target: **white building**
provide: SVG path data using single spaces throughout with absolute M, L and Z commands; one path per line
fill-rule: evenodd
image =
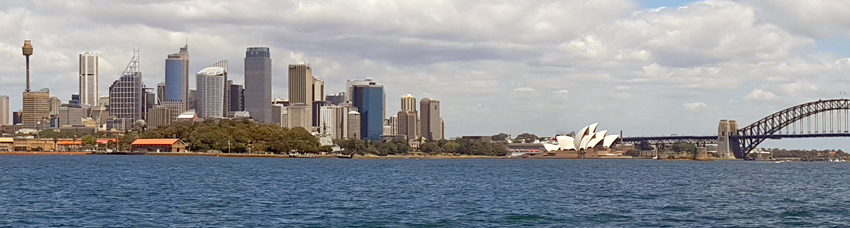
M 199 118 L 224 118 L 224 96 L 225 76 L 226 72 L 224 68 L 220 67 L 207 67 L 197 73 L 197 108 L 196 113 Z
M 79 95 L 81 104 L 85 104 L 91 106 L 97 106 L 99 101 L 98 90 L 98 57 L 96 53 L 86 52 L 79 55 Z

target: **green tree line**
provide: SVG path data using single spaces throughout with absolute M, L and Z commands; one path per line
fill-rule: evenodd
M 139 134 L 139 138 L 178 138 L 187 144 L 189 150 L 202 152 L 210 150 L 235 153 L 258 152 L 287 153 L 291 151 L 314 153 L 321 151 L 329 151 L 329 147 L 320 147 L 317 139 L 304 128 L 298 127 L 290 129 L 271 124 L 260 124 L 247 121 L 218 120 L 192 123 L 176 123 L 151 129 Z

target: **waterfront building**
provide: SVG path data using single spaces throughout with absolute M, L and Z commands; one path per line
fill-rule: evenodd
M 178 139 L 136 139 L 131 145 L 131 152 L 166 152 L 175 153 L 188 152 L 184 143 Z
M 383 85 L 378 85 L 374 82 L 370 82 L 370 85 L 354 85 L 352 91 L 352 103 L 354 107 L 356 107 L 360 115 L 361 120 L 360 129 L 360 135 L 361 139 L 366 139 L 374 141 L 379 141 L 383 132 L 384 112 L 384 90 Z
M 10 125 L 10 117 L 9 119 L 10 111 L 10 101 L 8 96 L 4 95 L 0 95 L 0 125 Z
M 173 53 L 168 55 L 165 61 L 165 101 L 173 102 L 181 105 L 179 112 L 184 111 L 189 105 L 189 58 L 188 45 L 184 45 L 178 53 Z
M 276 116 L 272 115 L 271 97 L 272 75 L 272 61 L 270 57 L 270 52 L 268 47 L 249 47 L 246 51 L 246 56 L 244 60 L 244 110 L 249 112 L 250 116 L 257 122 L 264 123 L 280 123 L 280 113 Z
M 361 139 L 362 135 L 361 134 L 361 114 L 358 112 L 353 110 L 348 113 L 347 117 L 348 121 L 347 138 L 350 139 Z
M 196 112 L 199 118 L 224 118 L 224 91 L 226 69 L 218 66 L 213 66 L 205 68 L 196 74 L 197 82 L 197 103 Z
M 92 106 L 98 106 L 98 58 L 97 54 L 90 52 L 86 52 L 79 55 L 79 89 L 80 103 Z
M 427 98 L 423 98 L 420 102 L 420 137 L 423 137 L 427 140 L 436 140 L 443 139 L 443 125 L 442 120 L 440 116 L 440 101 Z
M 143 119 L 144 109 L 146 105 L 143 88 L 142 78 L 142 74 L 139 70 L 139 61 L 138 52 L 134 52 L 134 55 L 130 61 L 122 74 L 109 88 L 109 107 L 108 109 L 110 116 L 117 118 L 110 124 L 114 127 L 109 129 L 126 130 L 137 120 Z

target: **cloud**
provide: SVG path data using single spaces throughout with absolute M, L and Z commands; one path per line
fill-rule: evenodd
M 561 89 L 561 90 L 554 91 L 552 92 L 559 96 L 564 96 L 564 97 L 568 95 L 569 95 L 569 91 L 565 89 Z
M 762 101 L 766 101 L 775 100 L 779 98 L 778 96 L 771 92 L 762 90 L 757 88 L 758 89 L 754 89 L 749 93 L 745 96 L 745 99 L 751 100 Z
M 514 89 L 515 92 L 524 93 L 532 93 L 536 91 L 534 88 L 526 87 L 521 87 L 523 88 L 518 88 Z
M 691 112 L 695 112 L 699 111 L 703 109 L 707 106 L 705 103 L 701 102 L 695 102 L 691 103 L 684 103 L 683 106 L 685 109 L 686 110 Z

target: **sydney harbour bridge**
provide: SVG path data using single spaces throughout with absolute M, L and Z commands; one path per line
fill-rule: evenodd
M 767 139 L 830 137 L 850 137 L 850 99 L 833 99 L 829 100 L 820 100 L 797 105 L 771 114 L 747 126 L 740 128 L 734 120 L 721 120 L 718 129 L 718 134 L 713 136 L 663 136 L 641 137 L 623 137 L 621 142 L 640 143 L 647 143 L 651 145 L 662 145 L 682 142 L 700 145 L 709 144 L 717 144 L 719 153 L 726 153 L 731 152 L 737 158 L 746 158 L 750 152 Z

